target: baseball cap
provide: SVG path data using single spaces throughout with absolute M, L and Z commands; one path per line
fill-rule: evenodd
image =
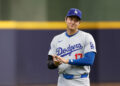
M 69 16 L 77 16 L 81 21 L 82 17 L 82 13 L 79 9 L 73 8 L 71 8 L 68 12 L 66 16 L 68 17 Z

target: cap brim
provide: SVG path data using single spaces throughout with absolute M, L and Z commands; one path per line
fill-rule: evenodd
M 68 15 L 67 17 L 76 16 L 80 21 L 81 19 L 79 16 L 75 15 Z

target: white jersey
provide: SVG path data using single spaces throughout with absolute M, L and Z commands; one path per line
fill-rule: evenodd
M 64 32 L 54 37 L 51 43 L 51 47 L 49 53 L 47 54 L 52 55 L 57 55 L 62 57 L 66 59 L 78 59 L 84 57 L 84 54 L 88 52 L 96 52 L 96 49 L 95 42 L 91 34 L 87 33 L 83 31 L 79 30 L 77 33 L 71 36 L 68 36 L 67 33 L 68 32 Z M 67 64 L 62 63 L 61 66 L 60 64 L 58 68 L 59 72 L 59 73 L 63 73 L 68 74 L 78 75 L 82 74 L 87 73 L 89 74 L 90 70 L 90 66 L 79 66 Z

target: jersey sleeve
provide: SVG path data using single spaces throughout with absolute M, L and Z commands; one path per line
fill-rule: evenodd
M 84 54 L 88 52 L 96 52 L 96 47 L 94 39 L 91 34 L 87 34 L 85 37 L 85 43 L 84 50 Z
M 48 55 L 56 55 L 56 49 L 55 40 L 55 36 L 51 42 L 50 47 L 50 51 L 49 49 Z

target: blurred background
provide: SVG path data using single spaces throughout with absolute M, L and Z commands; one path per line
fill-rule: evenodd
M 52 39 L 55 35 L 59 34 L 65 30 L 64 19 L 67 13 L 70 8 L 77 8 L 81 10 L 83 15 L 82 16 L 82 21 L 80 29 L 84 31 L 88 32 L 92 34 L 96 42 L 97 48 L 97 53 L 95 61 L 90 74 L 91 86 L 120 86 L 120 57 L 119 53 L 120 49 L 120 38 L 119 40 L 120 34 L 120 10 L 119 12 L 120 6 L 120 0 L 0 0 L 0 86 L 56 86 L 58 75 L 56 70 L 49 70 L 47 67 L 47 56 L 49 49 L 50 43 Z

